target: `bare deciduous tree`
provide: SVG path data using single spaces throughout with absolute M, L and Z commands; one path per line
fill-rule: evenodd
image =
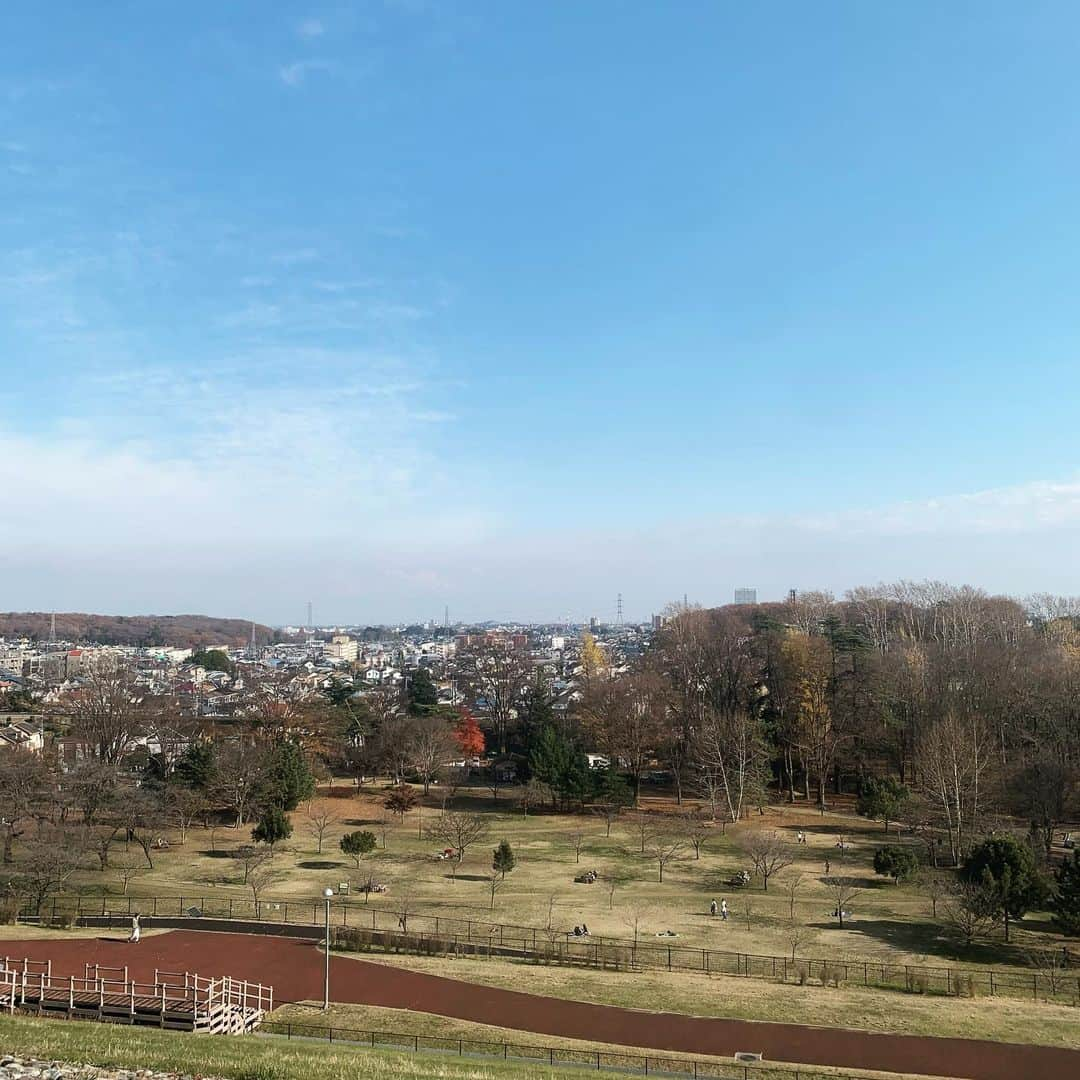
M 437 715 L 415 717 L 409 745 L 411 761 L 422 781 L 424 795 L 429 793 L 431 783 L 439 778 L 451 760 L 459 754 L 460 750 L 454 738 L 453 731 L 445 717 Z
M 682 829 L 687 839 L 693 848 L 695 860 L 700 859 L 701 851 L 704 845 L 712 835 L 713 829 L 711 822 L 698 810 L 681 815 L 681 821 Z
M 685 848 L 686 844 L 682 838 L 668 835 L 661 835 L 654 840 L 649 849 L 651 855 L 658 865 L 660 884 L 664 879 L 664 872 L 667 865 L 676 858 Z
M 317 844 L 317 854 L 322 854 L 325 837 L 328 830 L 339 822 L 339 817 L 332 811 L 314 808 L 307 813 L 308 829 L 311 835 L 315 837 Z
M 939 902 L 948 895 L 952 884 L 952 879 L 930 867 L 921 869 L 917 877 L 917 883 L 922 893 L 931 903 L 933 918 L 937 919 Z
M 483 700 L 486 716 L 494 737 L 493 750 L 500 755 L 505 754 L 508 733 L 517 715 L 525 688 L 533 672 L 526 655 L 512 643 L 492 639 L 472 643 L 466 648 L 459 651 L 456 657 L 458 676 L 473 700 Z
M 238 871 L 242 874 L 241 884 L 248 885 L 251 876 L 254 871 L 270 862 L 273 857 L 273 853 L 267 846 L 243 845 L 233 850 L 228 857 L 237 865 Z
M 147 870 L 142 861 L 127 854 L 123 854 L 112 863 L 113 873 L 121 885 L 123 895 L 127 895 L 131 881 Z
M 991 746 L 985 723 L 976 715 L 961 715 L 958 711 L 950 710 L 924 732 L 919 749 L 921 787 L 944 817 L 953 862 L 958 865 L 965 850 L 968 835 L 976 827 L 985 802 L 984 775 L 989 765 Z
M 266 890 L 281 880 L 283 875 L 281 871 L 275 868 L 267 862 L 254 866 L 249 870 L 246 882 L 252 893 L 255 909 L 256 918 L 261 917 L 261 909 L 262 897 Z
M 639 853 L 644 854 L 649 843 L 654 840 L 660 831 L 661 825 L 659 819 L 649 812 L 638 810 L 630 814 L 631 826 L 639 844 Z
M 789 907 L 789 920 L 795 920 L 795 905 L 797 896 L 803 885 L 805 880 L 804 875 L 800 873 L 794 873 L 783 876 L 782 882 L 785 891 L 788 897 Z
M 943 914 L 946 925 L 969 947 L 977 937 L 984 936 L 992 930 L 997 920 L 997 899 L 982 884 L 959 882 L 948 892 L 943 905 Z
M 822 880 L 834 904 L 833 917 L 838 919 L 839 927 L 843 929 L 845 917 L 851 913 L 846 908 L 861 890 L 855 886 L 851 879 L 837 876 L 826 876 Z
M 107 765 L 119 765 L 130 751 L 133 737 L 139 731 L 143 692 L 135 683 L 131 672 L 126 667 L 120 666 L 110 670 L 103 667 L 91 670 L 83 679 L 79 687 L 68 694 L 62 704 L 70 720 L 72 732 L 92 745 L 99 760 Z
M 797 950 L 815 937 L 815 933 L 808 927 L 793 918 L 788 921 L 785 930 L 785 935 L 791 950 L 791 961 L 795 962 Z
M 571 834 L 571 844 L 575 853 L 575 863 L 580 864 L 580 857 L 585 843 L 586 835 L 583 830 L 577 830 Z
M 180 787 L 171 787 L 167 789 L 165 807 L 167 816 L 178 828 L 180 835 L 180 845 L 186 843 L 187 833 L 196 820 L 205 815 L 207 804 L 205 797 L 200 792 Z
M 756 830 L 750 834 L 742 845 L 756 872 L 762 879 L 764 890 L 767 891 L 770 877 L 791 865 L 795 859 L 792 847 L 783 836 L 775 831 Z
M 427 834 L 431 839 L 444 844 L 452 850 L 452 873 L 455 880 L 457 871 L 465 857 L 468 848 L 483 839 L 488 832 L 489 822 L 485 815 L 452 811 L 442 814 L 435 822 L 428 827 Z
M 13 842 L 23 831 L 23 823 L 32 820 L 36 811 L 40 811 L 50 792 L 50 778 L 47 769 L 38 755 L 19 748 L 0 750 L 0 825 L 3 829 L 3 862 L 6 866 L 13 861 Z

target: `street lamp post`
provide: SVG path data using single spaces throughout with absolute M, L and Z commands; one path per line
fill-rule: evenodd
M 328 1011 L 329 1006 L 330 950 L 331 946 L 330 931 L 330 905 L 334 892 L 332 888 L 324 888 L 325 914 L 324 970 L 324 991 L 323 1012 Z

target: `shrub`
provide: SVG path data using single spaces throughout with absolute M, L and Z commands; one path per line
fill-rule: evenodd
M 838 988 L 844 985 L 847 975 L 846 969 L 844 965 L 831 963 L 824 963 L 821 980 L 823 986 L 832 986 Z
M 909 847 L 891 846 L 884 846 L 875 852 L 873 864 L 876 873 L 883 876 L 891 877 L 896 884 L 909 879 L 914 876 L 918 869 L 918 860 L 914 852 Z
M 808 964 L 800 963 L 795 966 L 794 975 L 797 984 L 801 986 L 805 986 L 809 980 L 810 976 Z

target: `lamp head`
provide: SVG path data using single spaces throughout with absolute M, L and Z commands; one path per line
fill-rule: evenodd
M 323 890 L 324 897 L 328 899 L 331 898 L 335 895 L 333 888 L 328 887 Z

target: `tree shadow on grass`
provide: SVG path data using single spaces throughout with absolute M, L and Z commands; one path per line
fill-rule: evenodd
M 327 870 L 345 866 L 345 862 L 339 861 L 317 860 L 308 860 L 297 863 L 297 866 L 304 869 L 317 870 Z
M 226 859 L 232 857 L 233 853 L 231 850 L 218 849 L 216 850 L 199 850 L 197 853 L 201 856 L 213 859 Z
M 999 942 L 977 942 L 969 946 L 948 935 L 943 928 L 923 923 L 881 919 L 856 919 L 851 928 L 899 950 L 924 956 L 931 962 L 958 966 L 973 965 L 1001 966 L 1025 963 L 1023 951 L 1008 947 Z
M 456 876 L 456 880 L 461 881 L 487 881 L 489 880 L 488 876 L 484 875 L 458 873 Z M 454 875 L 448 873 L 444 875 L 445 879 L 454 880 Z

